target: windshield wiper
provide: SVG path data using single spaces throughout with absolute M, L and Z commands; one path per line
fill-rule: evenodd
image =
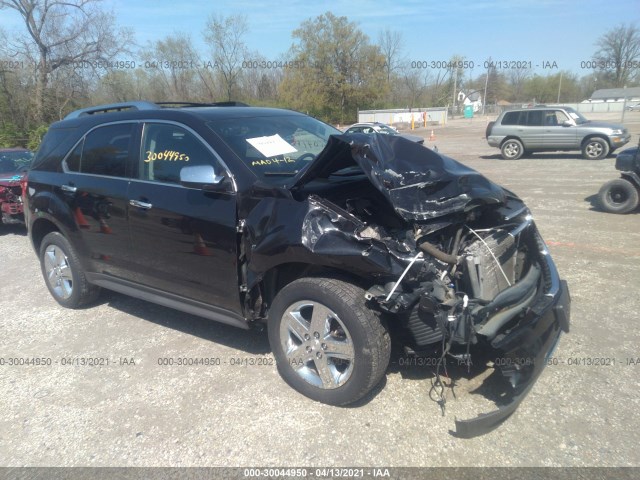
M 286 172 L 264 172 L 263 175 L 266 176 L 294 176 L 298 174 L 298 171 Z
M 330 174 L 332 175 L 329 176 L 336 176 L 343 177 L 347 176 L 364 175 L 363 171 L 360 167 L 356 166 L 350 166 L 337 171 Z

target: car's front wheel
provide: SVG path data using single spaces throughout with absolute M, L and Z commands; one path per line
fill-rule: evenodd
M 612 213 L 617 213 L 621 214 L 630 212 L 637 208 L 639 203 L 639 193 L 637 188 L 629 181 L 622 178 L 618 178 L 605 183 L 599 192 L 598 196 L 600 204 L 605 211 Z
M 596 160 L 601 159 L 606 157 L 609 152 L 609 145 L 605 139 L 599 137 L 591 138 L 584 142 L 582 149 L 583 158 L 590 160 Z
M 99 288 L 88 283 L 76 253 L 67 239 L 60 232 L 51 232 L 44 237 L 41 244 L 39 253 L 42 273 L 50 293 L 59 304 L 68 308 L 77 308 L 96 299 L 99 293 Z
M 361 399 L 379 383 L 388 366 L 390 354 L 390 338 L 388 332 L 376 314 L 364 305 L 364 290 L 348 282 L 331 278 L 302 278 L 289 284 L 278 293 L 270 309 L 268 321 L 269 339 L 280 374 L 289 385 L 304 395 L 314 400 L 333 405 L 346 405 Z
M 507 160 L 515 160 L 521 158 L 524 153 L 524 149 L 523 145 L 519 140 L 515 139 L 508 139 L 502 144 L 501 151 L 502 157 Z

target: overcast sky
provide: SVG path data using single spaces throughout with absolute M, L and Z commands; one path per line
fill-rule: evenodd
M 640 0 L 615 0 L 607 2 L 600 0 L 509 0 L 505 1 L 483 0 L 470 1 L 388 0 L 384 1 L 352 0 L 342 2 L 322 0 L 309 1 L 293 0 L 284 4 L 255 0 L 178 1 L 172 0 L 113 0 L 104 2 L 105 6 L 114 10 L 121 26 L 131 27 L 140 46 L 169 34 L 179 32 L 188 33 L 203 54 L 206 50 L 201 35 L 209 14 L 230 15 L 236 13 L 246 14 L 250 31 L 246 38 L 249 49 L 258 51 L 269 60 L 277 59 L 288 50 L 292 42 L 291 32 L 305 20 L 329 11 L 355 22 L 374 42 L 385 27 L 403 33 L 405 56 L 410 60 L 445 61 L 455 54 L 459 54 L 474 62 L 478 76 L 483 71 L 482 64 L 488 57 L 505 62 L 518 61 L 530 62 L 538 74 L 552 73 L 558 69 L 543 69 L 555 62 L 559 69 L 569 70 L 581 75 L 589 72 L 582 68 L 581 62 L 589 60 L 596 49 L 595 42 L 607 30 L 623 22 L 640 24 Z M 0 13 L 0 26 L 9 31 L 20 25 L 14 13 L 5 10 Z

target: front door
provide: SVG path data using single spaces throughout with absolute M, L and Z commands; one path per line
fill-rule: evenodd
M 132 179 L 129 188 L 129 220 L 132 245 L 132 269 L 135 281 L 147 286 L 240 313 L 239 288 L 237 266 L 236 200 L 235 192 L 215 193 L 181 186 L 179 182 L 181 167 L 189 165 L 212 165 L 217 172 L 224 172 L 211 150 L 193 131 L 173 123 L 145 123 L 143 128 L 142 143 L 136 178 Z
M 548 149 L 556 149 L 560 150 L 573 149 L 577 147 L 577 129 L 562 110 L 550 110 L 544 112 L 545 134 L 545 144 Z M 563 124 L 570 121 L 571 125 Z

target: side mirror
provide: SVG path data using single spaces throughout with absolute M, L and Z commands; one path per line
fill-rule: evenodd
M 185 166 L 180 171 L 180 182 L 182 186 L 211 191 L 221 191 L 226 190 L 228 186 L 226 181 L 227 177 L 224 175 L 217 175 L 213 166 L 209 165 L 195 165 L 193 166 Z
M 568 120 L 564 120 L 566 121 L 563 121 L 561 125 L 564 127 L 569 127 L 573 126 L 573 123 Z

